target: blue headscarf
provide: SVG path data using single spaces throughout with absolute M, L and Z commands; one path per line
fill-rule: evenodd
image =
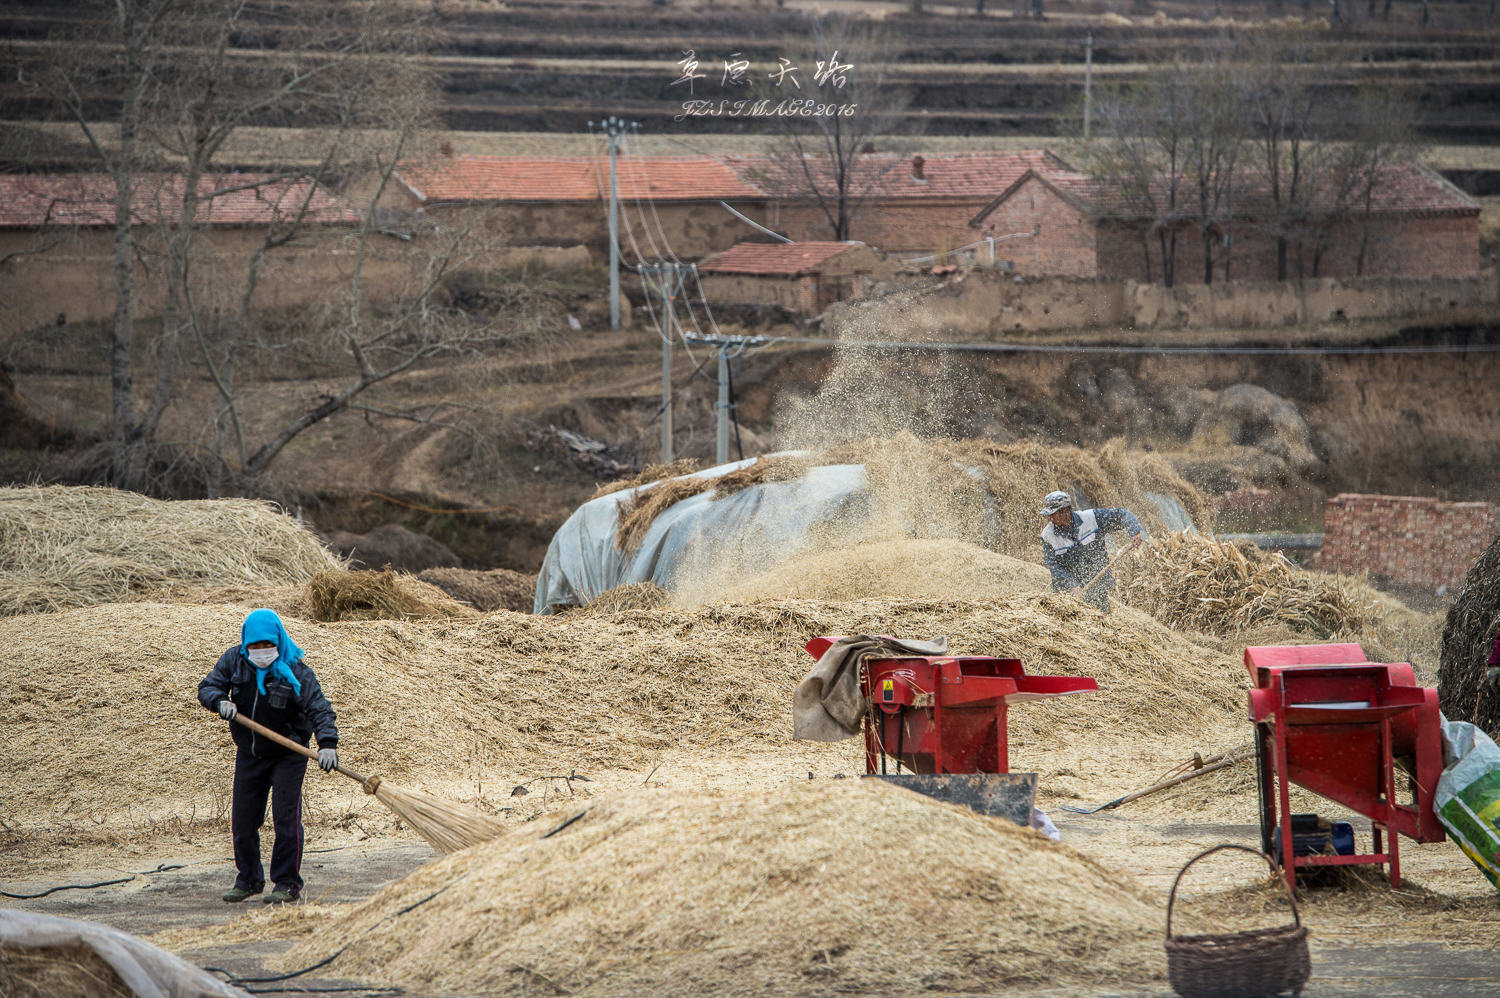
M 257 688 L 262 695 L 266 694 L 265 679 L 268 673 L 274 673 L 283 677 L 291 684 L 299 697 L 301 692 L 301 685 L 291 669 L 291 664 L 302 660 L 303 652 L 291 639 L 279 617 L 273 610 L 263 608 L 255 610 L 247 616 L 242 626 L 241 652 L 249 662 L 249 644 L 262 641 L 272 641 L 278 649 L 278 658 L 266 669 L 256 668 Z

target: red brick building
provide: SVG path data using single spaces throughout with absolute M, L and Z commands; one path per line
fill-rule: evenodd
M 733 213 L 800 242 L 832 241 L 834 230 L 823 207 L 809 192 L 811 185 L 824 192 L 836 188 L 825 161 L 808 161 L 815 183 L 797 185 L 795 164 L 767 157 L 620 157 L 616 164 L 621 206 L 620 243 L 629 261 L 638 247 L 643 258 L 700 259 L 743 242 L 769 242 L 773 239 Z M 452 156 L 400 170 L 404 207 L 431 211 L 476 206 L 493 209 L 496 234 L 511 245 L 555 246 L 584 244 L 607 247 L 608 159 L 587 157 Z M 1066 170 L 1069 165 L 1048 151 L 901 156 L 873 153 L 856 158 L 847 180 L 855 215 L 849 238 L 884 250 L 915 255 L 956 249 L 976 241 L 968 222 L 1028 170 Z
M 887 252 L 922 254 L 959 249 L 977 241 L 969 222 L 982 210 L 1029 171 L 1069 170 L 1068 164 L 1048 150 L 1027 151 L 913 155 L 869 154 L 852 159 L 845 183 L 854 212 L 848 237 Z M 806 162 L 811 180 L 799 175 L 801 164 L 761 157 L 725 157 L 721 161 L 764 192 L 769 226 L 799 241 L 826 241 L 835 237 L 830 212 L 836 213 L 836 182 L 827 160 Z M 824 192 L 821 202 L 812 192 Z
M 485 207 L 492 209 L 491 224 L 505 243 L 522 246 L 571 246 L 585 243 L 603 250 L 608 246 L 607 204 L 610 180 L 608 158 L 565 157 L 448 156 L 397 172 L 410 207 L 437 213 L 450 208 Z M 707 157 L 621 157 L 617 159 L 616 178 L 620 206 L 619 241 L 626 260 L 659 258 L 697 259 L 740 242 L 771 239 L 735 215 L 721 201 L 760 225 L 765 221 L 765 195 L 718 160 Z
M 1468 276 L 1479 272 L 1478 203 L 1425 166 L 1410 164 L 1386 168 L 1377 180 L 1367 209 L 1343 212 L 1340 218 L 1311 219 L 1288 248 L 1287 277 L 1418 276 Z M 978 237 L 1038 228 L 1037 238 L 1011 242 L 1005 251 L 1020 272 L 1161 282 L 1164 273 L 1158 225 L 1093 178 L 1073 170 L 1029 170 L 970 219 L 970 230 Z M 1262 221 L 1270 216 L 1265 193 L 1248 184 L 1235 191 L 1233 223 L 1212 227 L 1216 281 L 1225 279 L 1225 236 L 1233 236 L 1227 259 L 1230 280 L 1266 281 L 1278 279 L 1276 237 Z M 1203 248 L 1197 224 L 1186 220 L 1176 226 L 1175 284 L 1204 282 Z M 1317 243 L 1323 246 L 1314 267 Z
M 799 314 L 818 315 L 831 303 L 864 294 L 876 282 L 891 279 L 898 266 L 859 242 L 799 242 L 787 244 L 741 244 L 698 265 L 705 299 L 714 304 L 777 304 Z

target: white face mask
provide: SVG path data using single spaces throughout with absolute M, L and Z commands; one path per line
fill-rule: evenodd
M 274 647 L 261 649 L 248 649 L 248 656 L 251 662 L 258 668 L 263 669 L 268 668 L 275 662 L 279 655 L 279 650 Z

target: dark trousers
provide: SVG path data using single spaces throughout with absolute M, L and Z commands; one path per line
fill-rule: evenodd
M 236 886 L 256 893 L 264 889 L 266 878 L 262 864 L 259 831 L 264 823 L 268 796 L 270 796 L 275 836 L 271 859 L 271 879 L 277 888 L 299 895 L 303 885 L 300 868 L 303 846 L 303 829 L 300 815 L 302 787 L 307 764 L 306 757 L 292 753 L 269 759 L 258 758 L 241 749 L 236 754 L 231 815 L 232 843 L 237 872 Z

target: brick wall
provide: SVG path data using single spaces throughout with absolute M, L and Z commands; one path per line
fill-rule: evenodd
M 973 239 L 1037 231 L 1037 236 L 1009 239 L 996 245 L 996 258 L 1013 261 L 1017 273 L 1029 275 L 1056 275 L 1093 278 L 1098 273 L 1097 228 L 1075 207 L 1034 176 L 986 217 L 974 232 Z
M 1431 587 L 1458 585 L 1498 532 L 1494 512 L 1487 502 L 1443 502 L 1435 499 L 1354 494 L 1340 494 L 1327 501 L 1323 547 L 1312 560 L 1311 568 L 1348 573 L 1364 571 L 1403 583 Z

